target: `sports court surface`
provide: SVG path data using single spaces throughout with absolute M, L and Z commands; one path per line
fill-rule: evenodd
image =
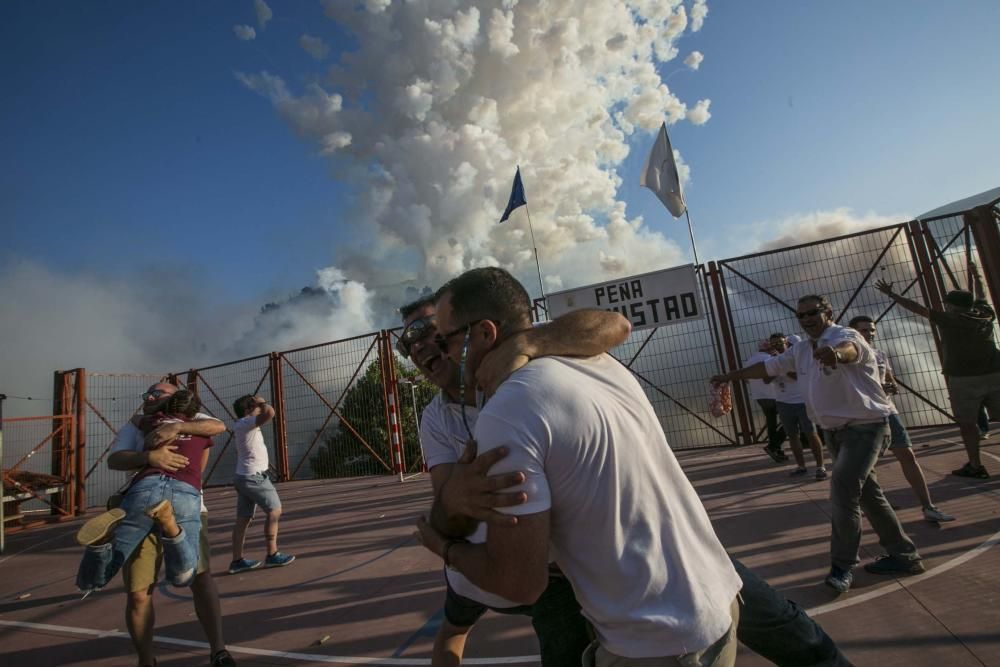
M 923 553 L 928 570 L 924 575 L 897 580 L 857 571 L 854 589 L 840 597 L 820 584 L 828 568 L 828 483 L 788 478 L 789 466 L 775 464 L 757 448 L 688 451 L 677 454 L 700 494 L 725 547 L 790 597 L 809 609 L 858 667 L 1000 665 L 1000 435 L 984 442 L 984 462 L 995 477 L 978 482 L 946 475 L 965 461 L 955 428 L 912 432 L 919 457 L 936 503 L 959 520 L 938 526 L 926 522 L 893 457 L 886 455 L 878 465 L 879 476 L 906 529 Z M 207 490 L 212 564 L 222 601 L 228 647 L 240 665 L 315 665 L 326 664 L 427 665 L 443 597 L 440 562 L 412 539 L 412 521 L 429 504 L 430 482 L 426 475 L 402 483 L 386 477 L 295 482 L 278 485 L 284 504 L 280 541 L 281 550 L 299 557 L 290 567 L 227 576 L 235 498 L 230 487 Z M 80 551 L 73 538 L 80 519 L 11 535 L 0 561 L 0 663 L 7 665 L 135 665 L 131 645 L 124 629 L 122 579 L 82 601 L 73 584 Z M 206 665 L 208 652 L 187 590 L 160 587 L 156 595 L 157 655 L 161 666 Z M 469 637 L 466 665 L 537 665 L 537 646 L 526 618 L 487 614 Z M 247 556 L 262 557 L 262 528 L 258 522 L 251 527 Z M 862 556 L 866 561 L 881 551 L 866 525 Z M 738 664 L 749 667 L 770 664 L 741 648 Z

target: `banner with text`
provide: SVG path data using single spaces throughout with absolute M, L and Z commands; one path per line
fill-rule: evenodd
M 618 312 L 631 322 L 634 330 L 664 326 L 706 317 L 698 288 L 694 265 L 690 264 L 660 271 L 609 281 L 549 294 L 547 300 L 549 316 L 553 319 L 568 312 L 583 308 L 596 308 Z

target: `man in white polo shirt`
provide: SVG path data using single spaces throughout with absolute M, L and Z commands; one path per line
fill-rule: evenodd
M 804 476 L 807 472 L 802 443 L 803 437 L 812 451 L 816 465 L 814 476 L 818 480 L 826 479 L 828 475 L 824 464 L 822 443 L 808 414 L 807 408 L 794 370 L 776 376 L 771 384 L 775 387 L 775 404 L 777 413 L 788 438 L 797 466 L 791 473 L 791 476 Z M 771 334 L 769 341 L 775 352 L 779 355 L 799 339 L 794 336 L 787 337 L 781 332 Z
M 775 402 L 775 392 L 776 386 L 770 380 L 752 379 L 746 382 L 752 398 L 756 401 L 765 417 L 765 421 L 768 443 L 763 449 L 777 464 L 787 460 L 787 456 L 782 450 L 782 444 L 785 438 L 785 434 L 778 422 L 778 415 Z M 758 350 L 743 362 L 743 366 L 749 366 L 767 359 L 775 354 L 769 340 L 761 340 L 758 345 Z
M 713 530 L 703 506 L 667 444 L 655 412 L 634 376 L 611 356 L 603 355 L 586 358 L 552 357 L 534 359 L 509 376 L 481 410 L 473 432 L 482 453 L 498 449 L 509 452 L 490 472 L 524 471 L 526 503 L 501 509 L 511 521 L 491 525 L 485 545 L 453 540 L 426 545 L 479 587 L 521 604 L 534 603 L 547 587 L 550 544 L 560 569 L 569 577 L 584 613 L 594 627 L 598 640 L 585 657 L 585 663 L 599 666 L 651 664 L 643 660 L 657 657 L 666 665 L 694 664 L 718 667 L 734 665 L 740 579 Z M 470 270 L 447 284 L 438 295 L 436 341 L 441 351 L 473 378 L 484 356 L 503 340 L 531 326 L 528 292 L 507 272 L 495 267 Z
M 753 366 L 714 377 L 713 383 L 796 372 L 809 411 L 828 435 L 828 441 L 834 460 L 831 482 L 831 571 L 824 582 L 839 592 L 846 592 L 853 581 L 853 568 L 859 561 L 862 508 L 888 554 L 864 566 L 868 572 L 893 575 L 921 573 L 924 569 L 915 545 L 906 535 L 879 485 L 875 472 L 875 465 L 889 432 L 887 420 L 894 409 L 882 387 L 874 351 L 857 331 L 834 324 L 832 306 L 824 296 L 808 295 L 799 300 L 795 314 L 809 339 L 798 342 L 780 355 Z

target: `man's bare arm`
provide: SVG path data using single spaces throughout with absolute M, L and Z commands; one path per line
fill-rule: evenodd
M 188 466 L 189 460 L 184 456 L 176 452 L 177 446 L 166 445 L 157 449 L 141 451 L 128 450 L 115 452 L 108 457 L 107 465 L 110 469 L 117 470 L 130 471 L 149 466 L 173 472 Z
M 532 359 L 544 356 L 569 356 L 586 357 L 603 353 L 625 341 L 631 332 L 631 323 L 617 312 L 594 309 L 582 309 L 565 314 L 549 323 L 514 334 L 489 353 L 482 361 L 476 375 L 477 384 L 489 395 L 512 373 Z
M 180 434 L 207 437 L 212 437 L 226 431 L 226 426 L 219 420 L 210 417 L 209 419 L 197 419 L 185 422 L 171 422 L 161 425 L 146 435 L 145 444 L 146 449 L 153 449 L 172 441 Z
M 764 380 L 770 377 L 765 368 L 764 362 L 758 362 L 750 366 L 735 370 L 728 373 L 712 376 L 711 383 L 721 383 L 730 382 L 736 380 L 742 380 L 759 379 Z
M 430 469 L 434 500 L 430 514 L 431 525 L 440 533 L 451 538 L 462 538 L 466 537 L 474 532 L 479 522 L 469 517 L 459 516 L 449 517 L 440 501 L 440 495 L 456 464 L 438 464 Z
M 257 405 L 261 408 L 261 413 L 256 418 L 255 423 L 257 427 L 260 427 L 272 420 L 275 415 L 275 409 L 263 399 L 259 397 L 255 397 Z
M 520 604 L 529 605 L 535 602 L 548 585 L 548 550 L 550 530 L 550 513 L 546 511 L 536 514 L 519 516 L 516 525 L 490 526 L 486 544 L 472 544 L 450 541 L 436 532 L 422 519 L 418 521 L 420 539 L 427 548 L 443 558 L 476 585 L 483 589 Z
M 880 279 L 875 285 L 876 288 L 902 307 L 916 314 L 926 318 L 930 318 L 930 312 L 926 307 L 919 303 L 896 293 L 892 292 L 892 284 Z

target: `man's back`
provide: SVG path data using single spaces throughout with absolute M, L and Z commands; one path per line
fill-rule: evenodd
M 481 452 L 503 445 L 512 453 L 491 471 L 524 470 L 528 502 L 508 512 L 525 515 L 551 510 L 551 539 L 557 562 L 570 579 L 587 616 L 594 624 L 603 646 L 616 654 L 631 657 L 675 655 L 706 647 L 724 634 L 732 624 L 729 608 L 741 584 L 713 530 L 705 510 L 669 448 L 653 408 L 631 373 L 608 355 L 583 359 L 552 357 L 535 360 L 511 376 L 482 410 L 475 429 Z

